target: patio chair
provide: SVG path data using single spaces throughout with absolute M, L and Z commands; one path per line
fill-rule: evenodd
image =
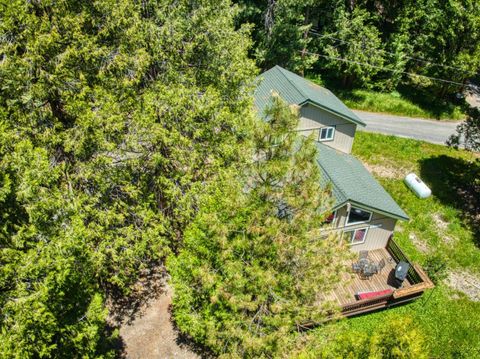
M 382 258 L 377 265 L 378 273 L 380 273 L 385 266 L 386 264 L 385 259 Z
M 367 259 L 368 257 L 368 251 L 366 250 L 361 250 L 363 251 L 359 251 L 359 260 L 363 259 Z

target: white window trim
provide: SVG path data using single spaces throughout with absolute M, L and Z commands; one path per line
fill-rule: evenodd
M 333 141 L 335 136 L 335 132 L 336 130 L 335 126 L 327 126 L 319 128 L 319 134 L 318 141 L 320 142 Z M 331 129 L 332 129 L 332 136 L 328 138 L 322 139 L 321 137 L 323 129 L 324 130 L 326 130 L 328 135 L 328 130 Z
M 373 212 L 365 210 L 359 207 L 356 207 L 352 206 L 349 211 L 347 211 L 345 226 L 350 226 L 362 224 L 368 223 L 371 221 L 373 214 Z M 359 222 L 351 223 L 349 223 L 349 217 L 350 213 L 353 208 L 356 208 L 361 210 L 370 214 L 368 220 Z
M 353 232 L 353 233 L 349 241 L 350 241 L 349 245 L 353 246 L 365 243 L 368 233 L 370 227 L 369 226 L 367 227 L 363 227 L 343 232 L 346 233 Z M 360 230 L 365 230 L 365 234 L 362 241 L 360 242 L 353 242 L 353 240 L 355 237 L 357 231 L 359 231 Z

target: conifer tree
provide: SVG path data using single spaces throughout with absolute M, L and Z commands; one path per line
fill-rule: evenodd
M 151 268 L 179 245 L 184 227 L 197 209 L 195 192 L 220 169 L 234 164 L 242 154 L 238 144 L 249 139 L 250 98 L 248 88 L 255 70 L 246 55 L 250 42 L 245 29 L 234 30 L 233 19 L 236 11 L 229 1 L 106 0 L 98 1 L 14 1 L 3 1 L 0 9 L 0 358 L 15 357 L 90 357 L 98 355 L 106 319 L 105 300 L 107 296 L 128 294 L 140 271 Z
M 345 271 L 345 261 L 350 255 L 345 243 L 335 234 L 326 235 L 322 230 L 322 223 L 331 205 L 329 189 L 321 186 L 319 168 L 316 162 L 317 152 L 313 140 L 299 137 L 294 131 L 298 121 L 297 110 L 289 107 L 278 97 L 273 97 L 273 105 L 265 112 L 265 122 L 259 123 L 255 138 L 254 161 L 241 168 L 243 175 L 239 177 L 231 173 L 222 173 L 217 184 L 209 188 L 202 202 L 201 211 L 186 233 L 184 245 L 178 257 L 169 262 L 174 290 L 174 316 L 180 329 L 219 354 L 231 354 L 243 357 L 272 356 L 286 349 L 297 331 L 307 322 L 319 322 L 335 312 L 335 304 L 323 300 Z

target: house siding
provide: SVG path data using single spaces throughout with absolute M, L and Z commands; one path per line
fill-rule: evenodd
M 356 129 L 356 125 L 351 122 L 311 104 L 307 104 L 300 108 L 300 120 L 297 129 L 301 133 L 308 136 L 313 132 L 315 133 L 316 139 L 318 139 L 319 129 L 328 126 L 335 126 L 335 133 L 333 141 L 326 141 L 322 143 L 345 153 L 350 153 L 352 147 Z
M 347 212 L 346 206 L 338 209 L 335 222 L 335 226 L 345 232 L 355 229 L 369 227 L 366 238 L 364 243 L 360 244 L 351 245 L 351 250 L 355 252 L 362 250 L 373 250 L 386 247 L 388 241 L 394 230 L 397 220 L 374 212 L 370 221 L 369 222 L 355 225 L 350 225 L 346 226 Z

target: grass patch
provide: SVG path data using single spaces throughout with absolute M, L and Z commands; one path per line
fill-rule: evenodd
M 359 110 L 391 114 L 403 116 L 445 120 L 461 120 L 465 118 L 465 114 L 460 106 L 444 103 L 440 106 L 435 108 L 433 104 L 424 103 L 423 107 L 398 92 L 384 93 L 366 90 L 355 89 L 351 91 L 340 91 L 336 93 L 339 98 L 343 100 L 348 107 Z
M 478 224 L 471 220 L 471 214 L 478 214 L 478 203 L 469 203 L 460 189 L 470 190 L 472 198 L 480 198 L 479 187 L 480 160 L 479 155 L 419 141 L 357 131 L 353 153 L 372 168 L 390 168 L 395 170 L 395 176 L 376 177 L 412 219 L 408 222 L 399 222 L 395 236 L 397 242 L 412 260 L 424 264 L 429 254 L 440 254 L 447 259 L 448 269 L 464 269 L 476 275 L 480 275 L 480 246 Z M 330 331 L 357 331 L 370 332 L 395 316 L 410 316 L 425 334 L 431 356 L 435 358 L 480 358 L 480 303 L 469 300 L 464 294 L 454 291 L 444 284 L 440 283 L 414 303 L 347 320 L 316 329 L 311 335 L 319 340 Z M 416 172 L 432 189 L 433 195 L 427 199 L 420 200 L 403 184 L 403 176 L 412 171 Z M 419 249 L 411 240 L 412 233 L 420 241 L 428 245 L 428 253 Z
M 429 247 L 429 252 L 440 253 L 447 259 L 450 267 L 465 268 L 480 274 L 480 225 L 477 214 L 480 208 L 478 186 L 474 185 L 480 176 L 480 163 L 479 156 L 473 153 L 414 140 L 357 131 L 353 149 L 353 153 L 370 166 L 390 167 L 395 169 L 396 178 L 376 177 L 412 219 L 408 222 L 399 222 L 399 228 L 395 235 L 398 242 L 413 259 L 423 263 L 427 254 L 417 250 L 411 239 L 412 236 Z M 414 172 L 421 177 L 432 190 L 433 195 L 426 199 L 418 199 L 404 184 L 403 177 L 410 172 Z
M 360 89 L 344 90 L 337 84 L 329 82 L 325 84 L 313 77 L 309 79 L 332 90 L 349 108 L 366 111 L 413 117 L 443 120 L 463 120 L 465 117 L 466 104 L 456 104 L 433 97 L 430 93 L 405 86 L 400 86 L 397 91 L 389 93 Z
M 316 329 L 310 335 L 308 342 L 313 343 L 323 340 L 329 333 L 333 333 L 337 336 L 344 332 L 350 332 L 373 333 L 385 323 L 399 317 L 410 317 L 421 330 L 426 337 L 427 349 L 431 358 L 480 358 L 480 303 L 472 302 L 463 297 L 452 300 L 452 294 L 447 288 L 438 286 L 413 303 L 345 320 Z

